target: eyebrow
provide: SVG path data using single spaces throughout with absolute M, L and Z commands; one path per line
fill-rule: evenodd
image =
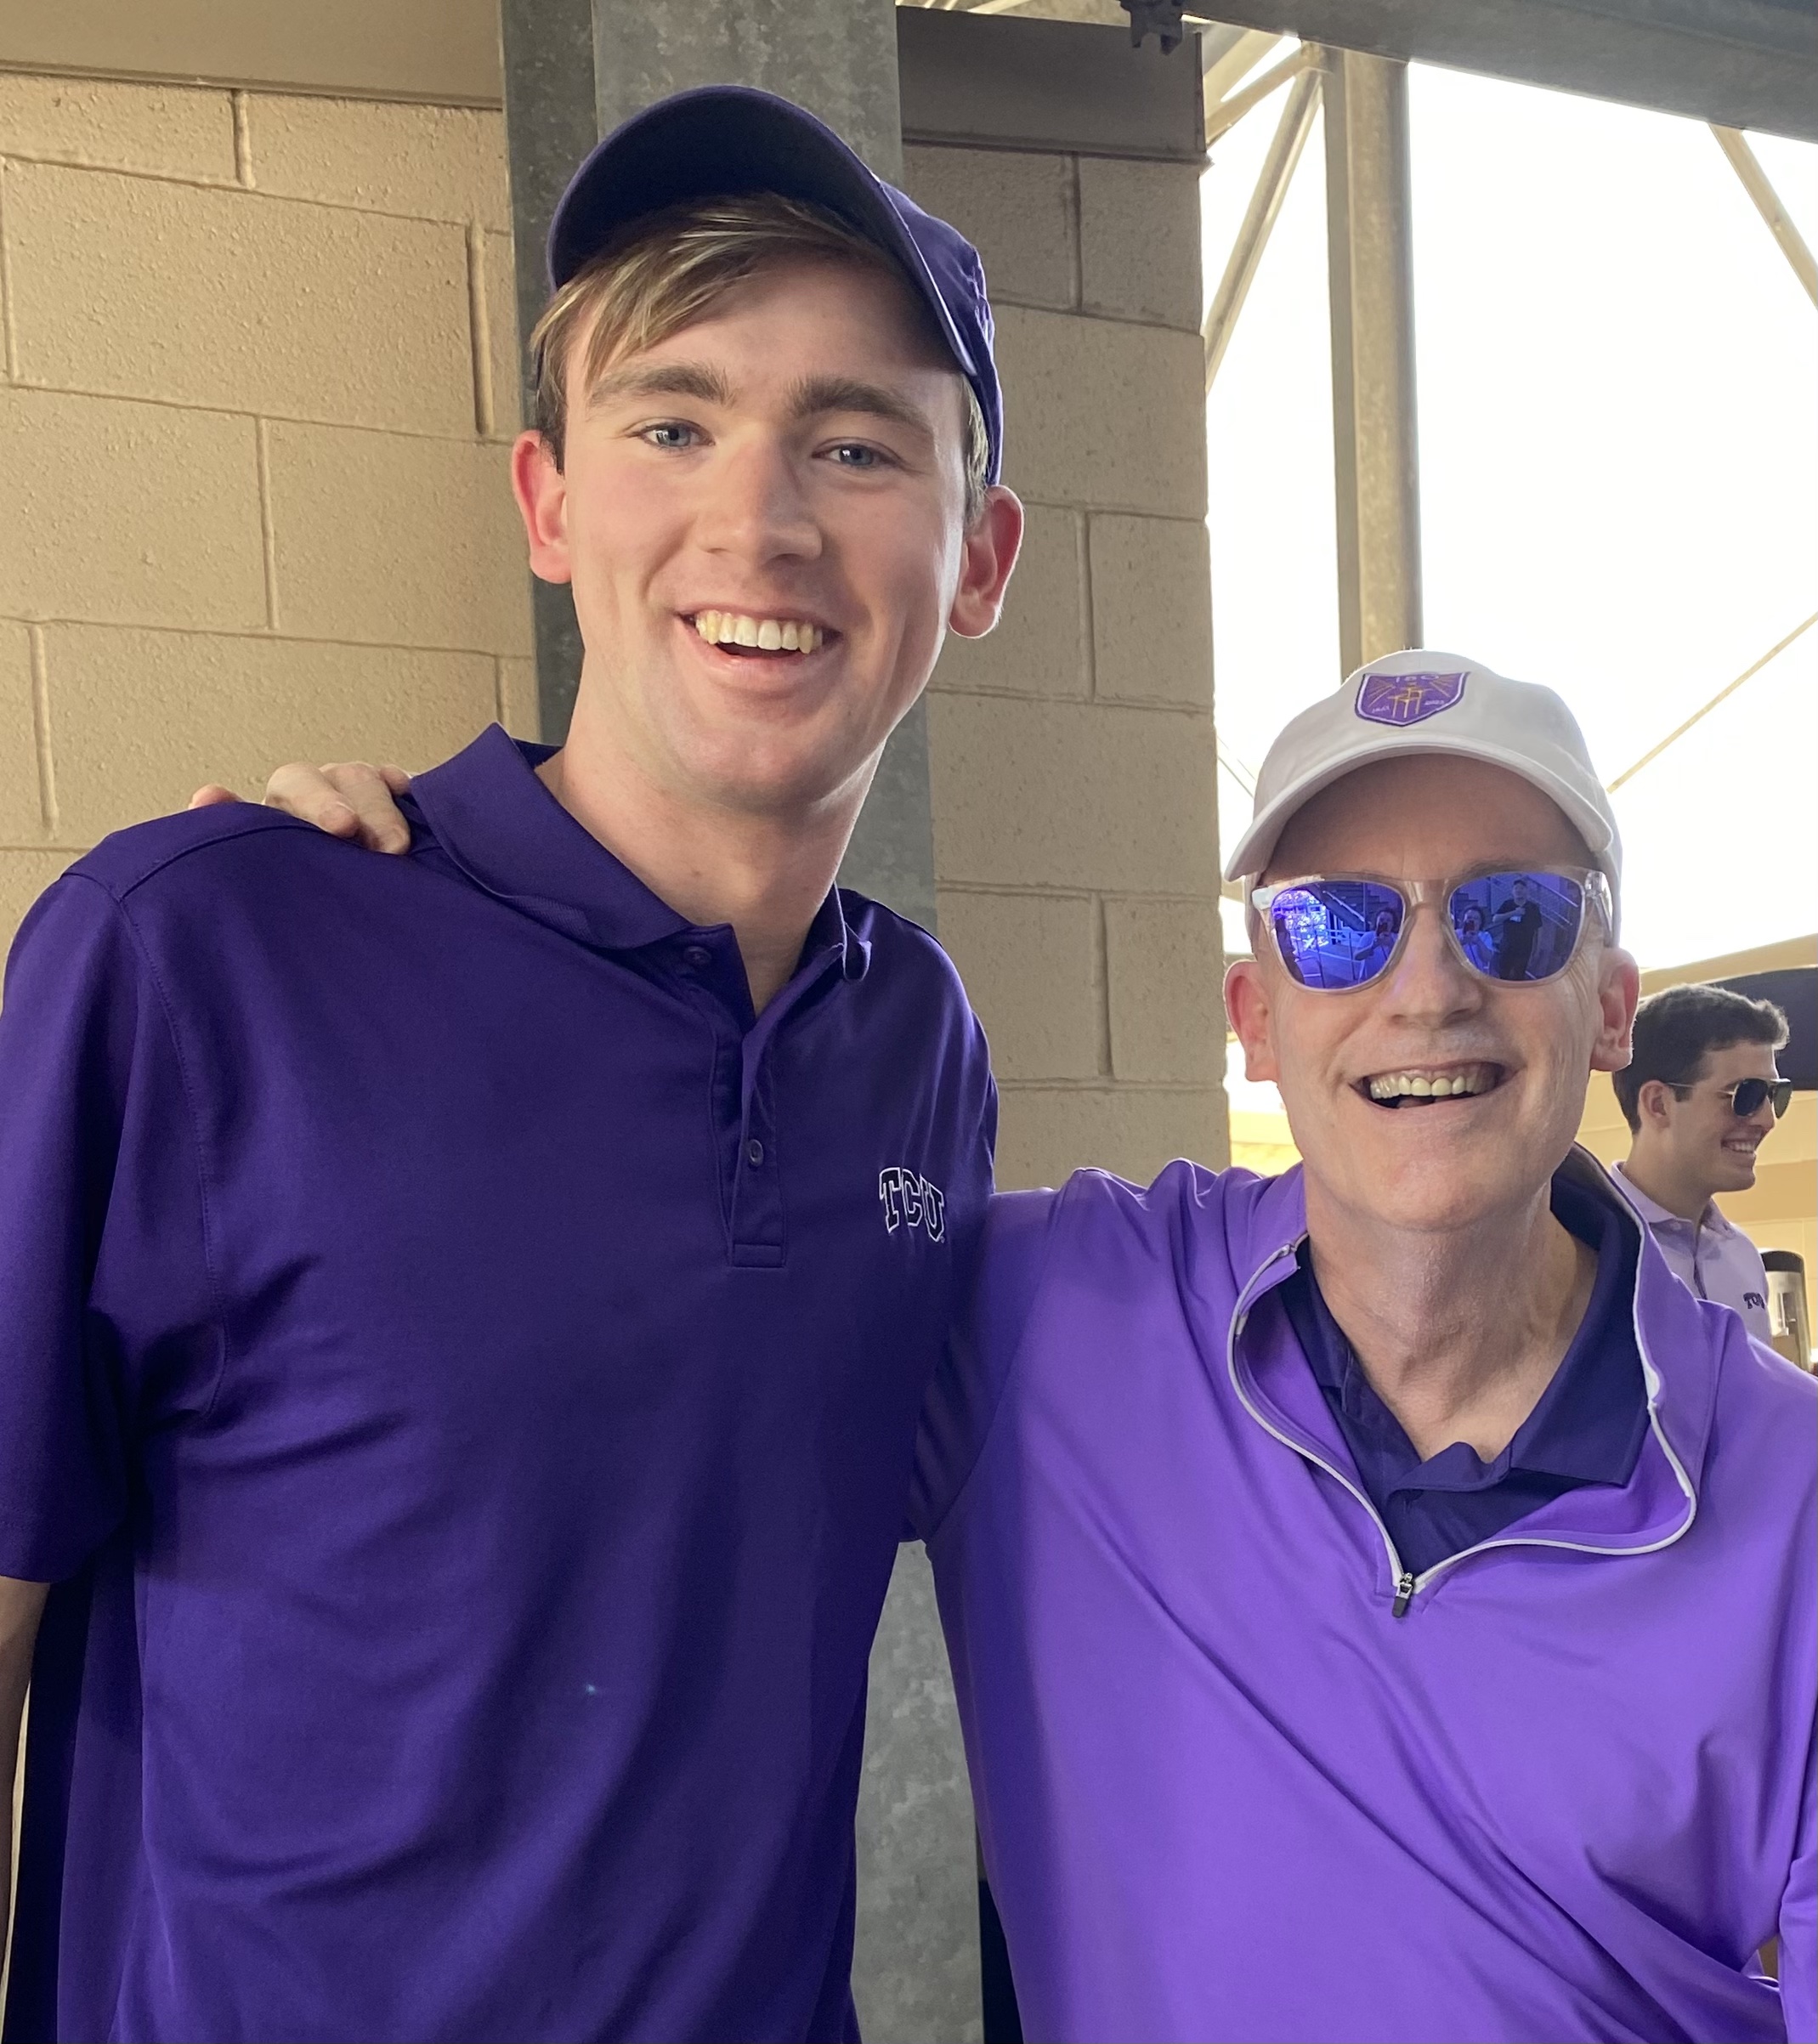
M 798 421 L 838 413 L 856 413 L 890 421 L 932 442 L 937 436 L 927 415 L 908 398 L 882 385 L 849 377 L 824 375 L 800 378 L 789 394 L 789 415 Z M 683 397 L 729 409 L 736 402 L 733 388 L 722 371 L 709 363 L 686 362 L 631 364 L 609 371 L 591 388 L 586 402 L 592 408 L 626 398 Z
M 835 376 L 806 377 L 796 383 L 790 396 L 790 416 L 801 419 L 841 412 L 863 414 L 892 422 L 932 441 L 935 437 L 933 427 L 925 412 L 904 396 L 885 387 L 859 379 Z
M 687 397 L 721 406 L 730 406 L 733 400 L 731 387 L 722 372 L 707 364 L 694 361 L 626 365 L 604 374 L 590 388 L 586 400 L 589 406 L 598 406 L 621 398 L 662 396 Z

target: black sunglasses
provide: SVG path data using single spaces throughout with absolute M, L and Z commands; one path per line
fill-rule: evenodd
M 1790 1079 L 1749 1078 L 1724 1090 L 1717 1096 L 1727 1100 L 1736 1118 L 1744 1119 L 1756 1113 L 1764 1103 L 1771 1101 L 1775 1119 L 1780 1119 L 1787 1110 L 1793 1089 Z M 1682 1098 L 1695 1090 L 1694 1084 L 1673 1083 L 1671 1090 Z

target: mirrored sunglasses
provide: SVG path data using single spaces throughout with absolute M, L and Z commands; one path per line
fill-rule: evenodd
M 1763 1105 L 1771 1101 L 1774 1117 L 1776 1120 L 1784 1116 L 1789 1106 L 1793 1089 L 1790 1079 L 1752 1078 L 1742 1080 L 1720 1092 L 1718 1096 L 1727 1101 L 1735 1117 L 1742 1120 L 1757 1113 Z M 1673 1090 L 1683 1097 L 1695 1090 L 1692 1083 L 1674 1085 Z
M 1613 909 L 1606 879 L 1601 871 L 1524 870 L 1486 872 L 1437 887 L 1358 876 L 1314 876 L 1253 889 L 1250 900 L 1268 924 L 1285 968 L 1298 983 L 1312 990 L 1349 991 L 1371 983 L 1385 974 L 1398 954 L 1413 908 L 1429 899 L 1443 902 L 1445 925 L 1454 949 L 1470 970 L 1486 980 L 1529 984 L 1549 982 L 1566 970 L 1577 949 L 1589 914 L 1594 911 L 1606 935 L 1613 932 Z

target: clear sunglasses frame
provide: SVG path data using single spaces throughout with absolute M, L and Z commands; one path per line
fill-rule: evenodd
M 1569 968 L 1582 948 L 1594 911 L 1606 942 L 1613 942 L 1616 925 L 1613 898 L 1607 877 L 1601 869 L 1554 866 L 1515 869 L 1493 861 L 1441 881 L 1404 880 L 1375 874 L 1351 873 L 1308 875 L 1251 888 L 1247 903 L 1268 930 L 1277 955 L 1297 985 L 1309 993 L 1345 994 L 1381 983 L 1401 961 L 1414 914 L 1424 904 L 1440 908 L 1441 927 L 1455 955 L 1474 977 L 1499 986 L 1539 986 L 1554 982 Z M 1467 954 L 1448 911 L 1452 897 L 1461 889 L 1494 875 L 1569 881 L 1578 886 L 1584 906 L 1571 950 L 1555 969 L 1538 977 L 1505 980 L 1486 970 Z M 1349 986 L 1315 985 L 1301 978 L 1295 961 L 1288 955 L 1271 911 L 1277 899 L 1293 890 L 1334 886 L 1378 886 L 1400 896 L 1403 909 L 1394 944 L 1377 972 Z

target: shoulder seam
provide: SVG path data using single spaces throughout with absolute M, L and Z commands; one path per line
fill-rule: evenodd
M 118 888 L 93 872 L 79 873 L 71 868 L 71 876 L 92 880 L 115 901 L 123 906 L 127 897 L 173 864 L 198 853 L 212 849 L 229 841 L 295 827 L 299 820 L 275 812 L 226 835 L 212 837 L 173 849 Z

